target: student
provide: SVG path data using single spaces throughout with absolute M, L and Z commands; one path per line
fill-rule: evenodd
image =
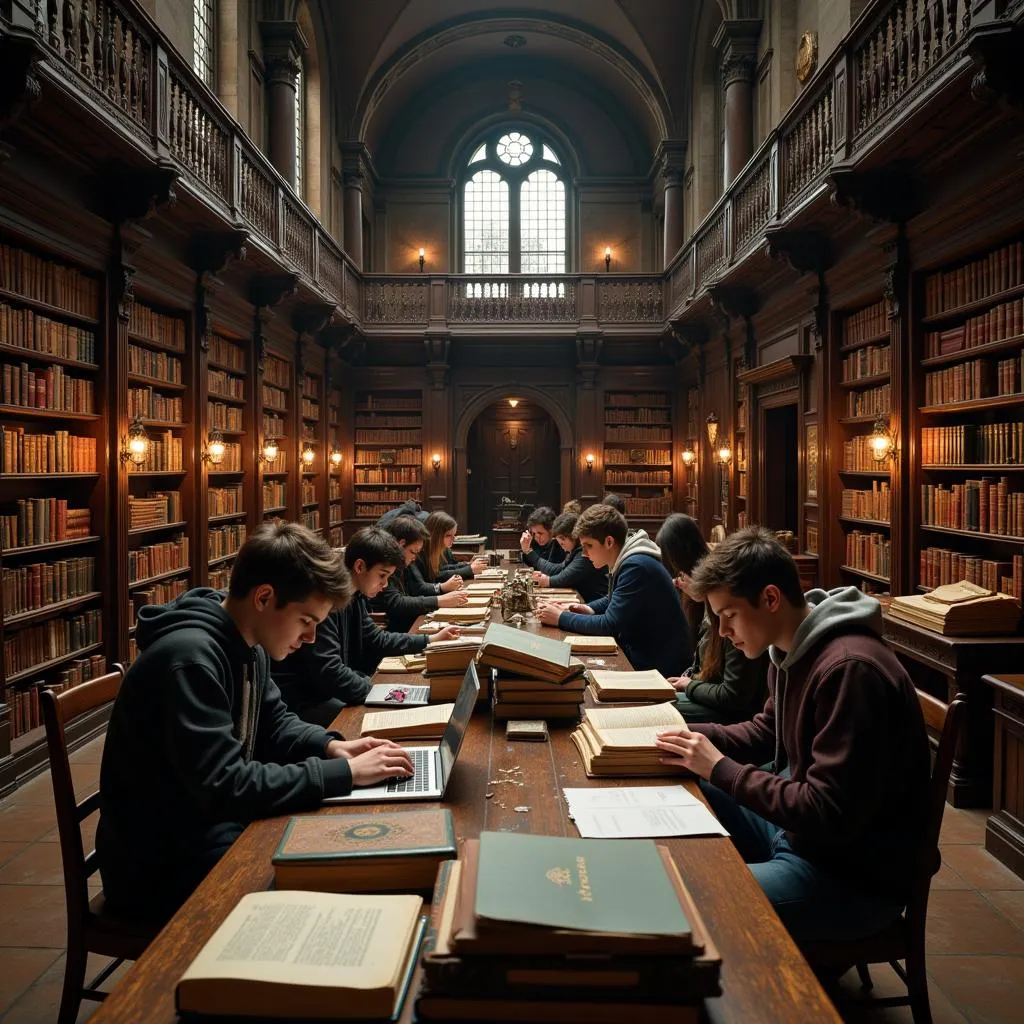
M 656 538 L 665 567 L 674 578 L 692 636 L 698 636 L 693 661 L 683 674 L 669 678 L 678 692 L 677 705 L 687 722 L 732 722 L 748 720 L 763 707 L 767 692 L 768 653 L 752 659 L 746 657 L 721 635 L 717 616 L 705 603 L 692 597 L 689 592 L 689 580 L 694 568 L 709 551 L 696 520 L 687 515 L 675 512 L 666 518 Z
M 580 501 L 576 499 L 570 499 L 565 502 L 562 508 L 562 513 L 569 513 L 578 516 L 582 513 L 583 507 Z
M 534 571 L 533 576 L 534 585 L 542 589 L 553 587 L 576 589 L 585 603 L 607 596 L 608 591 L 608 574 L 606 568 L 599 569 L 584 555 L 581 543 L 573 534 L 578 519 L 577 515 L 563 513 L 554 520 L 552 531 L 556 541 L 565 554 L 565 562 L 553 566 L 554 572 Z
M 356 593 L 347 607 L 331 612 L 317 628 L 315 643 L 296 650 L 274 666 L 274 674 L 285 702 L 302 720 L 322 725 L 329 724 L 345 706 L 363 702 L 372 685 L 370 678 L 384 657 L 424 651 L 428 641 L 453 639 L 461 633 L 455 626 L 442 629 L 431 637 L 381 630 L 371 617 L 368 602 L 387 586 L 390 576 L 404 564 L 404 556 L 396 539 L 387 531 L 374 526 L 358 530 L 345 546 L 344 561 Z
M 545 572 L 555 571 L 564 561 L 565 552 L 557 543 L 552 530 L 555 519 L 554 510 L 547 506 L 539 506 L 532 511 L 527 520 L 527 528 L 520 536 L 520 546 L 523 554 L 522 561 L 527 565 Z
M 403 504 L 384 513 L 374 525 L 384 528 L 388 527 L 392 521 L 400 516 L 408 516 L 423 522 L 427 517 L 427 513 L 423 511 L 419 502 L 414 499 L 407 499 Z
M 475 573 L 487 568 L 488 560 L 480 555 L 468 563 L 458 562 L 451 553 L 457 531 L 457 523 L 451 516 L 442 511 L 433 511 L 425 521 L 429 536 L 426 546 L 416 560 L 415 564 L 425 582 L 431 584 L 445 582 L 451 575 L 458 575 L 464 580 L 473 578 Z
M 452 576 L 443 584 L 426 584 L 412 565 L 430 536 L 422 522 L 410 516 L 403 515 L 393 519 L 386 529 L 398 542 L 404 561 L 389 578 L 387 586 L 370 601 L 371 610 L 387 614 L 387 628 L 394 632 L 408 632 L 417 618 L 440 607 L 458 607 L 468 603 L 468 594 L 460 588 L 464 585 L 460 576 Z
M 600 502 L 610 506 L 621 514 L 625 519 L 626 513 L 626 507 L 625 502 L 622 497 L 614 493 L 610 492 L 605 494 Z
M 596 568 L 610 567 L 610 590 L 608 595 L 588 604 L 572 604 L 567 610 L 557 605 L 540 605 L 537 613 L 542 622 L 572 633 L 614 636 L 634 669 L 641 670 L 656 668 L 666 676 L 678 675 L 691 659 L 690 637 L 671 578 L 660 560 L 660 551 L 643 530 L 638 530 L 628 536 L 625 518 L 608 504 L 595 504 L 585 510 L 576 523 L 574 535 L 581 543 L 585 555 Z
M 350 582 L 341 557 L 323 538 L 298 524 L 260 524 L 236 555 L 227 595 L 205 588 L 193 589 L 166 605 L 141 607 L 136 637 L 141 652 L 129 669 L 113 706 L 100 769 L 100 814 L 95 846 L 107 905 L 120 914 L 160 921 L 172 915 L 251 820 L 313 809 L 325 798 L 412 771 L 406 752 L 389 741 L 371 738 L 350 741 L 301 721 L 287 709 L 270 674 L 270 661 L 313 641 L 318 623 L 350 598 Z
M 929 747 L 917 695 L 902 665 L 882 640 L 882 617 L 878 601 L 851 587 L 802 593 L 797 569 L 790 555 L 769 531 L 752 526 L 733 533 L 698 565 L 691 578 L 694 592 L 704 597 L 720 620 L 722 634 L 749 658 L 770 653 L 769 699 L 751 722 L 729 725 L 700 724 L 660 735 L 664 763 L 686 767 L 702 778 L 701 789 L 796 941 L 854 939 L 893 924 L 907 900 L 916 851 L 924 829 L 929 783 Z

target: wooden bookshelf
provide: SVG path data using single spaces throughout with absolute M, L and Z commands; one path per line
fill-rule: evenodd
M 701 434 L 700 419 L 700 389 L 691 387 L 686 393 L 686 435 L 683 448 L 693 453 L 695 457 L 689 466 L 682 462 L 683 505 L 685 513 L 696 519 L 699 517 L 699 485 L 700 463 L 699 455 Z
M 339 387 L 330 387 L 327 398 L 327 445 L 326 449 L 327 461 L 327 539 L 334 546 L 342 546 L 344 542 L 344 508 L 343 463 L 335 464 L 331 458 L 333 452 L 342 453 L 342 393 Z
M 604 405 L 604 491 L 620 494 L 626 505 L 626 516 L 631 521 L 659 523 L 673 511 L 673 396 L 667 392 L 606 391 Z
M 748 508 L 749 488 L 748 464 L 749 424 L 749 385 L 740 379 L 740 375 L 748 368 L 742 358 L 735 363 L 735 405 L 733 421 L 732 465 L 733 479 L 732 505 L 734 512 L 733 520 L 731 524 L 735 529 L 749 525 L 750 519 Z
M 110 661 L 112 628 L 102 597 L 110 582 L 111 551 L 105 526 L 109 483 L 103 462 L 109 424 L 104 400 L 111 361 L 105 324 L 104 284 L 100 274 L 54 256 L 26 240 L 17 239 L 5 229 L 0 251 L 0 536 L 0 647 L 0 696 L 6 708 L 6 729 L 0 723 L 0 790 L 46 759 L 39 695 L 43 688 L 65 689 L 105 672 Z
M 297 462 L 295 419 L 294 383 L 293 362 L 276 354 L 267 353 L 263 361 L 263 371 L 259 381 L 262 417 L 261 434 L 261 446 L 272 438 L 278 441 L 278 455 L 273 462 L 260 461 L 260 474 L 261 516 L 294 520 L 296 497 L 291 494 L 292 472 Z
M 354 421 L 354 455 L 353 518 L 357 521 L 373 521 L 386 511 L 410 499 L 422 502 L 423 470 L 423 400 L 421 391 L 377 390 L 357 392 Z
M 324 443 L 326 420 L 326 412 L 323 374 L 318 367 L 305 369 L 299 377 L 300 386 L 299 401 L 299 459 L 301 463 L 301 473 L 299 477 L 299 509 L 298 522 L 320 533 L 325 525 L 326 500 L 327 454 Z

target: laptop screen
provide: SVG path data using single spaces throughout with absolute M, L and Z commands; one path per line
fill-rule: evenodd
M 475 663 L 471 661 L 467 669 L 455 703 L 453 711 L 442 737 L 439 750 L 442 776 L 441 780 L 442 788 L 447 785 L 452 766 L 457 756 L 479 695 L 480 686 Z

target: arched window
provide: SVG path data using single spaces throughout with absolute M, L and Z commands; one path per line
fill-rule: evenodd
M 496 131 L 474 148 L 468 160 L 463 188 L 463 269 L 465 273 L 491 274 L 502 273 L 550 274 L 567 272 L 566 190 L 563 164 L 553 148 L 532 129 Z
M 304 66 L 300 60 L 295 82 L 295 190 L 297 195 L 301 198 L 303 197 L 303 180 L 304 160 L 303 148 L 305 144 L 304 122 L 305 108 L 305 83 Z
M 211 90 L 215 87 L 214 32 L 215 15 L 214 0 L 193 0 L 193 70 Z

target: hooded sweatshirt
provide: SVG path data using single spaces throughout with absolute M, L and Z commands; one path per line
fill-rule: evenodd
M 805 595 L 810 611 L 796 632 L 789 652 L 770 647 L 769 696 L 764 709 L 749 722 L 732 725 L 695 724 L 692 731 L 704 733 L 725 756 L 714 766 L 710 781 L 757 815 L 784 829 L 794 852 L 848 879 L 851 884 L 905 901 L 924 824 L 929 777 L 929 751 L 923 718 L 912 682 L 894 654 L 882 641 L 882 616 L 878 601 L 850 586 L 829 591 L 815 589 Z M 772 761 L 772 771 L 757 767 Z
M 264 648 L 249 646 L 222 605 L 223 593 L 198 587 L 164 606 L 145 606 L 139 610 L 137 636 L 140 654 L 128 671 L 113 708 L 105 742 L 100 777 L 100 815 L 96 843 L 106 899 L 123 912 L 146 916 L 175 909 L 213 864 L 209 851 L 256 818 L 316 808 L 326 796 L 347 794 L 351 789 L 351 773 L 346 759 L 323 759 L 331 734 L 302 722 L 286 708 L 270 675 L 270 660 Z
M 554 566 L 554 570 L 540 569 L 549 577 L 549 587 L 576 589 L 585 604 L 606 597 L 608 593 L 608 568 L 597 569 L 583 551 L 582 547 L 578 542 L 573 550 L 567 554 L 562 565 Z
M 670 575 L 660 561 L 660 550 L 642 529 L 629 535 L 611 570 L 608 596 L 589 602 L 593 615 L 562 612 L 558 621 L 559 628 L 571 633 L 614 636 L 634 670 L 658 669 L 665 676 L 679 675 L 690 662 L 692 652 L 688 627 Z

